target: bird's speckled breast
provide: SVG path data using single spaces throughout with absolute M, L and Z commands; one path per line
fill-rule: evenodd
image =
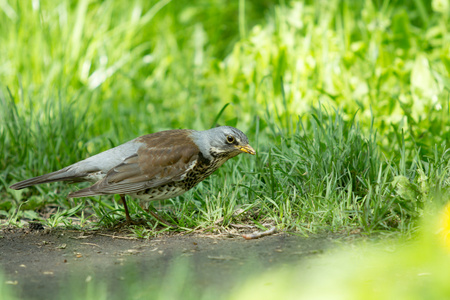
M 200 160 L 196 165 L 191 171 L 187 173 L 185 179 L 182 181 L 185 187 L 186 191 L 192 188 L 209 176 L 215 171 L 224 163 L 229 159 L 225 156 L 219 156 L 212 158 L 214 159 L 205 163 Z

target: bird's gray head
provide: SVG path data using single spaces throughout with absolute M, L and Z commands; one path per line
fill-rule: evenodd
M 225 156 L 230 158 L 244 152 L 254 155 L 256 152 L 249 144 L 247 136 L 241 131 L 233 127 L 227 126 L 218 127 L 203 131 L 197 131 L 192 134 L 194 141 L 197 145 L 204 156 L 209 159 L 216 156 Z

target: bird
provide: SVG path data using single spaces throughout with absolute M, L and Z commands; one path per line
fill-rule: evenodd
M 125 199 L 125 194 L 145 202 L 173 198 L 181 195 L 194 187 L 210 175 L 229 159 L 245 152 L 255 156 L 256 152 L 250 145 L 247 136 L 239 129 L 229 126 L 220 126 L 208 130 L 200 131 L 188 129 L 178 129 L 162 131 L 141 136 L 125 143 L 75 163 L 57 171 L 21 181 L 10 186 L 11 189 L 19 190 L 30 186 L 61 181 L 78 182 L 94 182 L 91 186 L 69 193 L 67 198 L 84 197 L 102 195 L 119 194 L 123 204 L 127 223 L 133 224 Z

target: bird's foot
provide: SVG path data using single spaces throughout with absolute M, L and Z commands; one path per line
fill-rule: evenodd
M 135 220 L 130 219 L 117 223 L 119 224 L 114 225 L 114 229 L 119 229 L 125 227 L 141 225 L 146 225 L 146 222 L 143 220 L 139 220 L 135 221 Z

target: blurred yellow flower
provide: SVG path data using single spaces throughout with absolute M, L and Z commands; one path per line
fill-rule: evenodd
M 450 201 L 443 209 L 441 217 L 438 231 L 444 243 L 444 245 L 450 252 Z

